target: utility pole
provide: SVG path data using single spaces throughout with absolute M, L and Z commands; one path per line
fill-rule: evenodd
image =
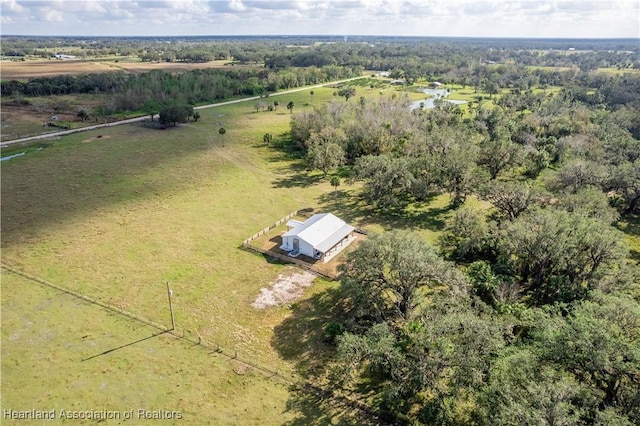
M 175 326 L 174 313 L 172 305 L 172 292 L 169 286 L 169 282 L 166 282 L 167 288 L 168 300 L 170 309 L 171 319 L 172 326 L 171 331 L 175 330 Z

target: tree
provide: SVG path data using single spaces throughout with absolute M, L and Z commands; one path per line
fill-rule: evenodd
M 77 116 L 84 122 L 85 120 L 89 119 L 90 115 L 90 111 L 89 109 L 85 107 L 80 107 L 77 112 Z
M 294 102 L 292 101 L 290 101 L 287 105 L 287 109 L 291 111 L 289 112 L 292 113 L 293 111 L 294 106 Z
M 483 82 L 483 90 L 488 93 L 489 93 L 491 99 L 494 94 L 500 93 L 499 92 L 500 88 L 498 84 L 494 81 L 487 79 Z
M 628 252 L 623 234 L 611 227 L 604 227 L 601 221 L 578 214 L 549 208 L 542 210 L 535 210 L 524 213 L 504 227 L 499 237 L 498 245 L 501 256 L 510 263 L 519 276 L 520 281 L 538 304 L 551 304 L 555 302 L 568 302 L 583 299 L 600 286 L 606 276 L 612 274 L 623 265 Z
M 218 131 L 219 134 L 222 140 L 222 143 L 224 147 L 224 136 L 226 133 L 226 129 L 224 127 L 220 127 Z
M 419 312 L 427 292 L 445 289 L 454 293 L 459 292 L 464 289 L 467 283 L 462 274 L 450 263 L 443 260 L 432 246 L 428 244 L 416 234 L 398 231 L 393 231 L 374 236 L 364 241 L 349 255 L 341 277 L 341 285 L 351 304 L 350 314 L 361 324 L 384 322 L 394 326 L 398 321 L 405 322 Z
M 333 176 L 330 182 L 332 187 L 333 185 L 334 189 L 334 195 L 337 191 L 337 188 L 340 184 L 340 178 L 337 176 Z
M 338 91 L 338 96 L 340 96 L 344 97 L 347 102 L 352 96 L 355 96 L 357 90 L 353 87 L 349 86 Z
M 154 116 L 159 113 L 160 109 L 160 107 L 158 103 L 153 99 L 147 99 L 141 108 L 150 116 L 152 122 L 154 120 Z
M 33 105 L 35 110 L 39 113 L 43 113 L 45 109 L 46 105 L 46 104 L 42 102 L 36 101 L 37 102 L 32 102 L 32 106 Z
M 500 172 L 516 164 L 518 160 L 520 149 L 518 145 L 514 143 L 504 134 L 496 138 L 490 137 L 481 142 L 478 158 L 478 164 L 486 166 L 490 174 L 492 180 L 496 178 Z
M 611 166 L 610 177 L 607 188 L 613 191 L 616 195 L 616 202 L 625 212 L 632 213 L 640 211 L 640 159 L 637 159 L 633 162 L 628 162 L 615 166 Z
M 354 169 L 354 179 L 364 181 L 363 193 L 369 200 L 373 204 L 378 207 L 385 207 L 398 206 L 401 199 L 408 196 L 416 180 L 411 172 L 409 168 L 409 160 L 405 157 L 396 158 L 387 154 L 377 156 L 369 155 L 357 159 Z
M 590 162 L 582 160 L 575 160 L 568 163 L 561 168 L 555 176 L 553 181 L 550 186 L 554 189 L 568 190 L 574 194 L 584 187 L 589 185 L 596 186 L 602 186 L 606 172 L 603 166 L 595 162 Z
M 541 192 L 529 183 L 523 183 L 515 181 L 499 181 L 495 180 L 487 183 L 481 190 L 481 198 L 491 202 L 494 207 L 498 210 L 500 216 L 507 218 L 509 220 L 513 220 L 517 218 L 532 205 L 541 199 Z
M 343 130 L 328 127 L 317 133 L 313 132 L 310 137 L 308 142 L 307 159 L 312 167 L 320 169 L 323 173 L 325 179 L 330 170 L 335 168 L 341 164 L 344 159 L 344 151 L 343 146 L 346 141 L 346 136 Z
M 551 365 L 544 364 L 530 347 L 511 347 L 503 351 L 488 373 L 488 381 L 476 410 L 483 420 L 480 424 L 492 425 L 496 424 L 503 425 L 560 425 L 581 424 L 580 419 L 586 412 L 591 401 L 588 397 L 588 388 L 576 381 L 571 374 Z
M 586 385 L 599 390 L 594 395 L 597 399 L 593 404 L 601 410 L 605 408 L 612 408 L 620 415 L 629 419 L 640 419 L 640 406 L 637 401 L 640 396 L 640 347 L 638 339 L 640 335 L 640 305 L 634 300 L 627 296 L 612 294 L 608 295 L 596 292 L 591 300 L 581 301 L 564 319 L 558 314 L 550 317 L 534 331 L 533 336 L 544 361 L 561 366 Z
M 619 219 L 620 216 L 616 210 L 610 206 L 609 197 L 599 188 L 591 186 L 585 186 L 574 193 L 572 192 L 560 194 L 557 206 L 571 212 L 581 214 L 585 216 L 601 220 L 605 225 L 610 225 Z
M 442 250 L 446 255 L 458 260 L 467 260 L 476 259 L 482 255 L 489 247 L 491 238 L 488 225 L 485 217 L 483 213 L 475 209 L 468 207 L 463 207 L 457 210 L 451 222 L 444 231 L 439 240 L 439 244 Z
M 174 126 L 178 123 L 183 123 L 187 122 L 189 117 L 193 114 L 193 107 L 187 104 L 181 103 L 169 103 L 164 105 L 160 108 L 159 117 L 159 122 L 163 125 L 168 125 L 170 124 Z
M 380 412 L 389 424 L 474 424 L 464 411 L 476 405 L 476 389 L 480 389 L 485 381 L 486 372 L 492 363 L 489 355 L 500 351 L 505 344 L 499 324 L 489 317 L 480 315 L 463 302 L 439 292 L 418 317 L 408 322 L 392 326 L 385 322 L 374 324 L 361 333 L 348 332 L 338 337 L 338 362 L 333 375 L 357 389 L 360 385 L 364 385 L 376 412 Z
M 543 149 L 538 150 L 532 149 L 526 154 L 525 159 L 525 169 L 524 174 L 532 178 L 537 178 L 543 170 L 549 166 L 550 157 L 547 151 Z

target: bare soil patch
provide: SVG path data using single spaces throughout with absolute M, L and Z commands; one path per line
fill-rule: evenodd
M 316 276 L 308 271 L 303 271 L 289 275 L 282 274 L 277 277 L 275 281 L 270 284 L 268 288 L 260 288 L 260 294 L 252 304 L 253 308 L 264 309 L 289 303 L 299 298 L 303 295 L 305 289 L 310 287 Z

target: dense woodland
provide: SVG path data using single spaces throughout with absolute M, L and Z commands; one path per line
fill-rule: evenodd
M 519 84 L 538 76 L 516 66 L 506 68 L 499 86 L 511 88 L 488 107 L 479 102 L 466 112 L 444 101 L 431 110 L 416 109 L 408 115 L 409 99 L 399 96 L 353 102 L 337 100 L 312 112 L 295 113 L 291 124 L 292 139 L 311 165 L 327 173 L 344 163 L 350 166 L 351 180 L 364 182 L 362 197 L 381 215 L 405 216 L 437 195 L 448 192 L 455 213 L 435 248 L 410 232 L 396 231 L 372 237 L 351 254 L 342 274 L 340 292 L 343 305 L 324 331 L 337 347 L 336 359 L 328 363 L 330 382 L 352 391 L 388 422 L 404 424 L 640 424 L 640 276 L 623 234 L 614 227 L 619 219 L 640 213 L 640 75 L 607 76 L 576 70 L 557 74 L 558 93 L 527 89 Z M 467 204 L 470 197 L 482 201 Z
M 411 109 L 409 98 L 401 94 L 359 97 L 357 86 L 341 88 L 331 103 L 291 114 L 291 147 L 326 178 L 341 167 L 351 181 L 362 183 L 361 197 L 375 215 L 401 217 L 422 207 L 441 194 L 450 194 L 452 218 L 434 247 L 414 233 L 399 230 L 371 236 L 349 255 L 342 272 L 335 315 L 323 328 L 330 355 L 321 368 L 334 395 L 350 394 L 383 420 L 392 424 L 563 425 L 640 425 L 640 279 L 637 250 L 630 251 L 626 237 L 616 226 L 621 219 L 636 220 L 640 211 L 640 79 L 637 41 L 439 40 L 379 40 L 309 45 L 306 39 L 260 40 L 184 41 L 185 51 L 201 50 L 215 58 L 262 63 L 259 69 L 200 71 L 178 74 L 159 72 L 138 75 L 102 74 L 2 83 L 2 94 L 14 96 L 92 92 L 106 94 L 105 108 L 130 110 L 158 108 L 177 99 L 188 105 L 242 95 L 254 95 L 361 74 L 362 69 L 388 71 L 408 85 L 435 81 L 475 88 L 480 96 L 465 109 L 440 101 L 433 110 Z M 187 60 L 176 47 L 145 39 L 112 45 L 108 39 L 95 42 L 110 53 L 150 55 L 152 60 Z M 3 54 L 17 56 L 43 48 L 36 39 L 25 42 L 3 41 Z M 88 51 L 86 39 L 77 49 Z

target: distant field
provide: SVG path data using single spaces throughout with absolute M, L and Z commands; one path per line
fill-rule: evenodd
M 231 67 L 223 65 L 229 61 L 214 61 L 203 63 L 157 62 L 105 61 L 74 60 L 46 60 L 42 61 L 1 61 L 1 80 L 24 80 L 29 78 L 62 75 L 76 75 L 80 74 L 122 71 L 129 73 L 139 73 L 154 70 L 179 71 L 186 71 L 196 69 Z M 233 67 L 241 67 L 239 64 Z

